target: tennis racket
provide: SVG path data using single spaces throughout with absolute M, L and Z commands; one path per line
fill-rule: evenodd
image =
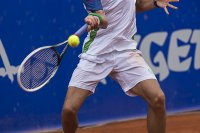
M 62 59 L 67 50 L 68 46 L 68 42 L 66 39 L 66 41 L 56 44 L 52 46 L 47 46 L 41 47 L 31 52 L 23 61 L 19 67 L 17 74 L 17 80 L 20 87 L 24 90 L 28 92 L 33 92 L 38 90 L 48 83 L 52 78 L 55 74 L 58 69 Z M 75 34 L 76 35 L 79 37 L 87 30 L 87 24 L 86 24 L 80 28 Z M 65 45 L 60 55 L 57 49 L 59 47 L 63 45 Z

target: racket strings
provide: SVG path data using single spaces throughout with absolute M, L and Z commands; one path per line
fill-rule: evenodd
M 59 60 L 58 55 L 54 49 L 52 48 L 46 48 L 48 49 L 44 49 L 37 52 L 28 59 L 25 63 L 23 67 L 23 69 L 20 75 L 21 82 L 24 87 L 28 89 L 33 89 L 38 87 L 47 81 L 51 76 L 53 72 L 57 69 L 58 61 Z

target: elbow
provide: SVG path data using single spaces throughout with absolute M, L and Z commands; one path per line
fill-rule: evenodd
M 139 13 L 146 11 L 143 9 L 145 8 L 140 7 L 136 7 L 136 12 Z
M 146 11 L 145 10 L 145 2 L 147 1 L 143 0 L 138 0 L 136 4 L 136 12 L 138 13 Z
M 140 8 L 137 8 L 136 11 L 138 13 L 140 13 L 144 11 Z

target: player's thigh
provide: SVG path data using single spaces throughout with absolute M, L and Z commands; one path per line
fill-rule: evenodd
M 68 108 L 72 109 L 77 112 L 87 97 L 93 93 L 91 91 L 82 89 L 75 87 L 70 86 L 68 89 L 67 93 L 63 107 L 63 109 Z
M 95 89 L 98 83 L 108 75 L 112 69 L 112 67 L 110 67 L 110 63 L 98 63 L 94 61 L 84 60 L 86 59 L 81 59 L 77 67 L 74 71 L 72 75 L 71 79 L 69 83 L 69 87 L 64 105 L 64 109 L 72 109 L 76 111 L 78 111 L 80 107 L 86 98 L 91 94 L 95 92 Z
M 131 93 L 135 95 L 141 96 L 143 98 L 150 104 L 154 104 L 154 103 L 157 97 L 158 98 L 165 99 L 164 93 L 163 93 L 162 89 L 161 89 L 159 84 L 157 80 L 155 79 L 148 79 L 140 82 L 135 86 L 131 89 L 130 88 L 129 93 Z
M 156 82 L 156 78 L 154 74 L 151 69 L 145 61 L 142 56 L 142 53 L 138 50 L 128 50 L 130 51 L 125 51 L 121 52 L 117 55 L 118 59 L 116 63 L 118 63 L 117 64 L 114 70 L 110 75 L 111 77 L 119 83 L 125 93 L 130 96 L 134 96 L 135 95 L 134 93 L 130 93 L 129 89 L 135 88 L 136 85 L 142 82 L 150 79 L 154 79 Z

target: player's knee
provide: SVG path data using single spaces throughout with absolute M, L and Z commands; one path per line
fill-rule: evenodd
M 62 110 L 62 115 L 71 116 L 72 115 L 76 115 L 77 113 L 77 112 L 73 107 L 69 106 L 64 106 Z
M 152 104 L 152 108 L 156 110 L 164 111 L 165 109 L 165 97 L 164 93 L 160 93 L 155 97 L 154 98 Z

